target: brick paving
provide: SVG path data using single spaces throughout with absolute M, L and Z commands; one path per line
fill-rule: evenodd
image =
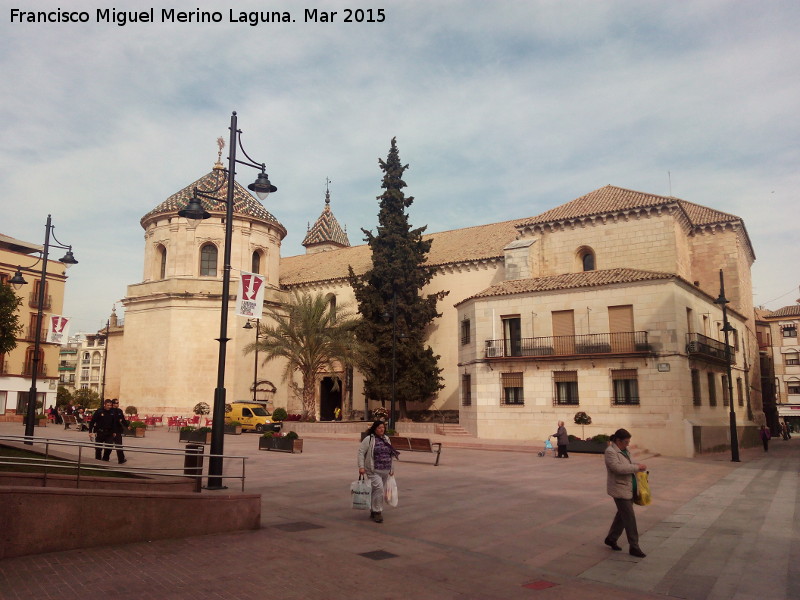
M 257 531 L 109 546 L 0 560 L 0 599 L 191 598 L 259 599 L 274 596 L 287 599 L 608 599 L 694 598 L 749 600 L 799 598 L 800 546 L 795 514 L 800 498 L 797 481 L 800 440 L 773 440 L 769 454 L 759 449 L 741 450 L 742 462 L 734 464 L 723 454 L 689 460 L 637 454 L 650 470 L 655 504 L 636 510 L 646 559 L 634 559 L 625 552 L 612 552 L 601 543 L 615 510 L 605 491 L 605 472 L 600 455 L 572 454 L 568 461 L 536 456 L 541 443 L 513 444 L 461 438 L 445 443 L 440 466 L 432 467 L 433 456 L 405 453 L 396 468 L 400 497 L 399 507 L 386 509 L 384 524 L 371 523 L 364 513 L 349 509 L 349 482 L 355 478 L 356 439 L 347 435 L 306 436 L 303 455 L 257 451 L 257 435 L 225 436 L 225 453 L 248 455 L 246 492 L 262 494 L 262 528 Z M 126 446 L 179 447 L 176 432 L 148 431 L 145 440 L 126 439 Z M 168 460 L 130 452 L 128 467 Z M 79 440 L 79 434 L 47 428 L 51 436 Z M 18 434 L 19 427 L 0 423 L 0 434 Z

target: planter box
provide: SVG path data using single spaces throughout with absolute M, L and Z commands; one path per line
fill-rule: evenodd
M 233 426 L 225 424 L 224 427 L 224 434 L 237 435 L 242 435 L 242 425 Z
M 133 436 L 137 438 L 141 438 L 145 437 L 146 428 L 136 428 L 131 430 L 133 431 Z
M 188 432 L 179 432 L 179 441 L 182 442 L 190 443 L 211 444 L 211 432 L 203 432 L 192 431 Z
M 586 453 L 594 453 L 603 454 L 608 446 L 608 442 L 599 442 L 580 440 L 569 441 L 567 448 L 567 452 Z
M 259 450 L 266 450 L 279 451 L 293 453 L 302 453 L 303 449 L 303 438 L 294 439 L 294 440 L 281 437 L 275 438 L 269 438 L 259 437 Z

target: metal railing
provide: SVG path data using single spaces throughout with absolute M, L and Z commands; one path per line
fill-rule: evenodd
M 33 308 L 39 308 L 39 292 L 30 292 L 28 305 Z M 46 294 L 44 297 L 44 301 L 41 308 L 44 310 L 49 310 L 52 306 L 52 296 Z
M 76 487 L 80 488 L 81 477 L 102 476 L 102 471 L 144 476 L 188 478 L 195 481 L 203 477 L 203 465 L 207 465 L 211 455 L 191 448 L 181 449 L 167 449 L 154 447 L 132 446 L 117 446 L 113 444 L 98 444 L 102 450 L 122 450 L 126 453 L 136 453 L 159 456 L 172 456 L 185 459 L 192 458 L 198 466 L 192 466 L 187 463 L 179 467 L 112 467 L 106 463 L 99 464 L 92 456 L 98 446 L 93 442 L 79 442 L 52 438 L 0 435 L 0 442 L 6 441 L 23 444 L 33 441 L 32 446 L 25 446 L 26 450 L 34 451 L 37 446 L 43 447 L 43 458 L 24 457 L 6 458 L 0 457 L 0 465 L 24 465 L 42 468 L 45 488 L 48 475 L 67 470 L 76 470 Z M 241 491 L 244 492 L 246 475 L 245 464 L 247 457 L 235 455 L 222 455 L 222 460 L 241 460 L 241 475 L 223 474 L 222 479 L 241 480 Z M 61 448 L 71 452 L 77 451 L 77 458 L 51 457 L 51 450 Z M 84 448 L 91 454 L 87 458 L 84 454 Z
M 698 333 L 688 333 L 686 351 L 690 355 L 697 355 L 725 362 L 727 360 L 725 343 Z M 728 345 L 732 361 L 734 357 L 734 349 Z
M 23 365 L 22 374 L 26 376 L 30 376 L 33 374 L 34 366 L 34 362 L 25 362 Z M 42 377 L 47 375 L 47 365 L 42 361 L 39 362 L 37 377 Z
M 617 354 L 637 354 L 653 352 L 648 342 L 648 332 L 644 331 L 576 335 L 570 336 L 554 336 L 512 339 L 486 340 L 485 358 L 522 357 L 536 359 L 557 356 Z

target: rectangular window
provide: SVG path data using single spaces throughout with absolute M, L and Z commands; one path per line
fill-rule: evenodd
M 17 397 L 17 402 L 16 415 L 23 415 L 27 414 L 29 392 L 18 392 Z M 47 394 L 37 392 L 37 399 L 36 406 L 37 412 L 42 412 L 42 408 Z
M 554 311 L 551 313 L 554 349 L 555 354 L 560 355 L 575 354 L 575 337 L 574 314 L 574 310 L 565 310 L 563 311 Z
M 730 397 L 729 399 L 728 378 L 726 375 L 722 375 L 721 380 L 722 390 L 723 406 L 727 407 L 729 405 Z
M 471 406 L 471 374 L 463 374 L 461 382 L 462 402 L 462 406 Z
M 792 382 L 787 384 L 787 388 L 788 394 L 800 394 L 800 382 Z
M 555 392 L 554 405 L 579 405 L 577 371 L 555 371 L 553 375 L 555 387 Z
M 613 401 L 614 405 L 639 405 L 638 378 L 637 369 L 620 369 L 611 371 L 614 396 Z
M 461 323 L 461 344 L 465 345 L 470 343 L 470 320 L 465 318 Z
M 782 336 L 786 338 L 789 337 L 797 337 L 797 330 L 796 325 L 788 325 L 782 327 Z
M 503 395 L 501 403 L 505 405 L 524 405 L 523 388 L 523 373 L 518 372 L 512 373 L 501 373 L 501 379 L 503 391 Z
M 717 405 L 716 395 L 715 374 L 713 373 L 709 373 L 707 374 L 709 401 L 709 405 L 713 407 Z
M 702 404 L 700 384 L 700 377 L 698 369 L 691 369 L 691 380 L 692 386 L 693 406 L 701 406 Z
M 739 407 L 743 407 L 744 405 L 743 387 L 741 378 L 737 378 L 736 384 L 737 384 L 737 399 Z
M 789 352 L 785 354 L 785 365 L 800 365 L 800 355 L 796 352 Z
M 521 356 L 521 321 L 519 316 L 504 316 L 502 319 L 504 336 L 505 356 Z
M 634 350 L 634 334 L 633 309 L 632 305 L 624 305 L 620 306 L 608 306 L 609 329 L 612 349 L 613 352 L 630 352 Z

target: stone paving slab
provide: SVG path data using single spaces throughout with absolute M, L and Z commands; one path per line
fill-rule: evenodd
M 606 493 L 602 456 L 573 454 L 568 461 L 536 457 L 539 441 L 510 452 L 490 443 L 491 453 L 480 448 L 481 440 L 459 438 L 460 446 L 445 444 L 440 466 L 403 460 L 396 466 L 401 505 L 386 512 L 386 521 L 379 526 L 348 506 L 349 482 L 356 477 L 355 455 L 358 439 L 306 436 L 303 454 L 258 452 L 256 435 L 225 437 L 225 453 L 247 455 L 247 493 L 262 493 L 262 530 L 257 531 L 113 546 L 113 531 L 107 547 L 0 560 L 0 598 L 198 598 L 294 598 L 547 599 L 756 598 L 769 600 L 797 597 L 798 530 L 794 519 L 798 505 L 797 466 L 800 455 L 800 440 L 774 441 L 770 452 L 742 450 L 742 463 L 731 463 L 725 454 L 693 459 L 646 456 L 655 504 L 636 509 L 646 559 L 635 559 L 624 552 L 612 552 L 601 543 L 615 511 Z M 143 439 L 125 438 L 128 446 L 180 447 L 176 433 L 154 429 Z M 128 466 L 172 461 L 130 452 Z M 0 423 L 0 434 L 16 433 L 19 428 Z M 52 433 L 75 440 L 79 435 L 55 429 Z

